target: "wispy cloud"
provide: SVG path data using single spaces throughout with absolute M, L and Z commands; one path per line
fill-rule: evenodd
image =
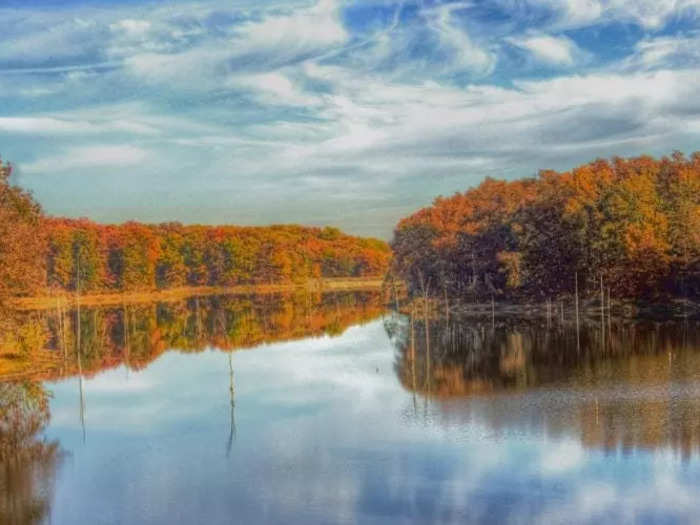
M 102 146 L 92 145 L 94 146 L 77 147 L 71 148 L 58 155 L 41 159 L 21 166 L 26 173 L 59 172 L 78 169 L 108 167 L 126 167 L 140 164 L 146 159 L 148 152 L 140 147 L 129 145 L 106 145 Z
M 124 209 L 144 220 L 179 218 L 184 221 L 332 222 L 361 233 L 388 235 L 397 217 L 414 207 L 429 203 L 435 194 L 464 189 L 487 175 L 511 177 L 529 175 L 543 167 L 564 168 L 598 155 L 667 152 L 676 148 L 689 150 L 698 143 L 700 112 L 698 42 L 700 0 L 652 1 L 598 0 L 413 3 L 369 0 L 349 4 L 334 0 L 263 3 L 247 1 L 225 6 L 216 1 L 180 1 L 162 5 L 87 7 L 76 2 L 60 7 L 0 9 L 0 133 L 4 157 L 15 161 L 48 211 L 65 210 L 63 188 L 72 190 L 74 203 L 86 196 L 82 211 L 99 219 L 120 220 Z M 91 196 L 80 180 L 96 171 L 115 173 L 127 165 L 139 187 L 111 182 L 109 203 Z M 178 217 L 148 202 L 141 209 L 135 191 L 147 193 L 167 187 Z M 39 174 L 60 172 L 66 185 L 49 187 Z M 624 46 L 605 45 L 621 33 L 610 24 L 626 28 Z M 296 206 L 292 199 L 313 199 L 312 205 Z M 339 200 L 346 211 L 338 215 Z
M 613 20 L 635 23 L 647 29 L 658 29 L 671 19 L 687 18 L 696 19 L 700 11 L 700 0 L 523 0 L 499 0 L 500 4 L 511 10 L 517 10 L 518 5 L 524 5 L 534 8 L 544 9 L 551 12 L 556 23 L 561 27 L 580 27 Z
M 534 34 L 521 37 L 509 38 L 509 42 L 531 53 L 536 59 L 545 63 L 557 66 L 572 66 L 580 62 L 586 58 L 587 54 L 577 46 L 575 42 L 566 37 L 543 34 Z

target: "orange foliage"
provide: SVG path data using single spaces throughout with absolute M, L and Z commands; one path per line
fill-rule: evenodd
M 576 272 L 584 289 L 598 290 L 600 276 L 610 284 L 617 296 L 633 297 L 671 295 L 698 296 L 700 292 L 700 153 L 688 158 L 676 153 L 658 160 L 647 156 L 628 159 L 597 160 L 567 172 L 542 171 L 538 177 L 513 181 L 486 180 L 477 187 L 448 198 L 438 197 L 432 205 L 398 222 L 392 243 L 394 251 L 393 273 L 407 280 L 414 291 L 428 282 L 433 292 L 451 289 L 453 295 L 491 296 L 496 295 L 550 297 L 571 292 Z

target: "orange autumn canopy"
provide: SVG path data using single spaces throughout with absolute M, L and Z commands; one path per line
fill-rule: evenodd
M 626 159 L 598 160 L 566 172 L 542 171 L 537 178 L 508 181 L 487 179 L 477 187 L 448 198 L 438 197 L 432 205 L 400 221 L 391 244 L 394 252 L 393 271 L 415 289 L 427 287 L 434 293 L 473 297 L 508 296 L 549 297 L 572 292 L 576 272 L 584 289 L 597 290 L 601 276 L 617 296 L 638 297 L 700 294 L 700 152 L 688 158 L 676 153 L 658 160 L 648 156 Z

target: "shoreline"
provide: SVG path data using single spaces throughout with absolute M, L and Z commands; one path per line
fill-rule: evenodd
M 79 295 L 62 291 L 56 294 L 10 298 L 6 305 L 15 310 L 44 310 L 54 308 L 59 303 L 63 306 L 93 306 L 144 303 L 156 301 L 162 302 L 175 301 L 197 296 L 258 294 L 267 294 L 298 291 L 321 292 L 346 291 L 373 291 L 382 289 L 384 281 L 382 277 L 361 278 L 326 278 L 306 281 L 301 283 L 285 283 L 229 286 L 230 287 L 210 286 L 191 286 L 166 289 L 108 293 L 91 293 Z

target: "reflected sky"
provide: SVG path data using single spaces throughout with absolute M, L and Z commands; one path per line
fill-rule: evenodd
M 83 380 L 85 435 L 81 425 L 79 379 L 74 377 L 46 384 L 52 395 L 46 439 L 58 441 L 67 454 L 56 476 L 50 523 L 312 523 L 497 522 L 512 523 L 685 522 L 700 514 L 700 501 L 695 496 L 700 483 L 700 465 L 695 456 L 685 457 L 670 447 L 610 451 L 584 443 L 579 425 L 552 427 L 547 418 L 578 411 L 581 392 L 568 383 L 534 390 L 506 392 L 497 396 L 455 399 L 429 399 L 401 386 L 395 371 L 397 352 L 385 329 L 385 321 L 350 327 L 339 337 L 324 336 L 260 346 L 252 351 L 233 352 L 231 376 L 228 354 L 215 349 L 196 354 L 165 352 L 143 370 L 130 370 L 123 365 Z M 697 401 L 700 389 L 694 380 L 687 384 L 682 402 Z M 618 390 L 620 397 L 642 391 L 645 386 L 621 384 Z M 234 422 L 231 416 L 231 385 L 235 394 Z

